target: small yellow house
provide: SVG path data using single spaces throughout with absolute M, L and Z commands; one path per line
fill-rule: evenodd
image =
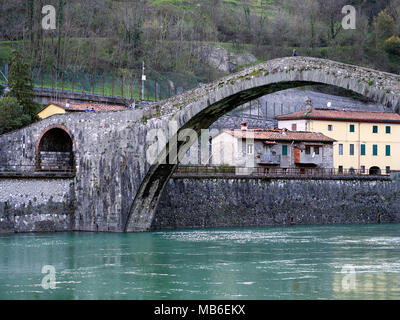
M 115 111 L 119 111 L 128 109 L 125 106 L 115 105 L 94 104 L 90 103 L 89 104 L 81 103 L 52 102 L 51 102 L 42 109 L 38 114 L 39 118 L 42 119 L 52 116 L 56 114 L 63 114 L 69 112 L 94 112 Z
M 395 113 L 379 112 L 372 112 L 349 110 L 321 109 L 310 109 L 275 117 L 278 121 L 278 127 L 293 130 L 319 132 L 338 141 L 334 145 L 334 167 L 340 170 L 359 170 L 363 173 L 378 173 L 387 174 L 394 170 L 400 170 L 400 115 Z
M 50 103 L 41 110 L 38 114 L 38 115 L 40 119 L 44 119 L 53 115 L 58 114 L 62 114 L 66 113 L 65 109 L 53 103 Z

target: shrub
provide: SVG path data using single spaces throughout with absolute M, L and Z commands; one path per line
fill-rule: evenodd
M 384 47 L 385 51 L 389 54 L 400 56 L 400 37 L 392 36 L 385 41 L 385 45 Z
M 18 129 L 31 121 L 29 115 L 24 114 L 23 107 L 19 104 L 17 99 L 12 97 L 5 97 L 0 99 L 0 134 L 3 134 L 13 130 Z

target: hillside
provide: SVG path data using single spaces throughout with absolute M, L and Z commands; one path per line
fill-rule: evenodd
M 105 0 L 71 1 L 53 0 L 45 1 L 57 8 L 58 28 L 53 31 L 44 31 L 40 24 L 42 15 L 40 11 L 44 1 L 0 0 L 0 65 L 8 62 L 12 48 L 19 48 L 33 68 L 47 72 L 69 72 L 111 76 L 127 76 L 138 81 L 141 73 L 142 60 L 146 62 L 146 72 L 149 78 L 166 83 L 171 80 L 178 86 L 190 87 L 217 79 L 227 73 L 236 71 L 246 64 L 291 55 L 293 48 L 298 48 L 300 55 L 320 57 L 369 67 L 396 73 L 400 73 L 400 0 L 369 1 L 365 0 L 311 0 L 303 1 L 281 0 L 129 0 L 113 1 Z M 357 14 L 357 30 L 344 30 L 341 26 L 341 7 L 350 3 L 356 6 Z M 221 55 L 230 68 L 219 68 L 209 55 Z M 237 56 L 247 56 L 246 60 Z

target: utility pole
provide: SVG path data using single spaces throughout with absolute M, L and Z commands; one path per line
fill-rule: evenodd
M 144 91 L 146 78 L 145 71 L 145 64 L 143 60 L 142 67 L 142 98 L 141 98 L 143 102 L 144 98 Z

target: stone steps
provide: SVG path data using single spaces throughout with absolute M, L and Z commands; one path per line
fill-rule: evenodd
M 40 170 L 49 171 L 54 171 L 71 170 L 72 166 L 73 154 L 68 152 L 40 152 L 40 157 L 39 162 Z

